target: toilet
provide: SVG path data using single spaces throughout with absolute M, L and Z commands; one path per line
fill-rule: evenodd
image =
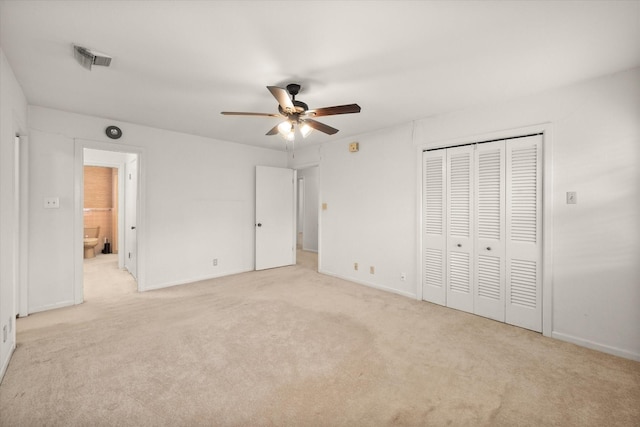
M 95 248 L 100 240 L 98 239 L 100 227 L 84 228 L 84 259 L 91 258 L 95 258 Z

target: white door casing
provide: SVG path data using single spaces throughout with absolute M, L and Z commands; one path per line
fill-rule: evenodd
M 296 220 L 295 191 L 296 171 L 292 169 L 263 166 L 256 166 L 256 184 L 255 251 L 255 269 L 260 270 L 296 264 L 295 248 L 296 244 Z
M 125 240 L 124 244 L 125 248 L 125 267 L 136 280 L 137 278 L 137 233 L 136 229 L 137 223 L 137 157 L 127 162 L 125 169 Z

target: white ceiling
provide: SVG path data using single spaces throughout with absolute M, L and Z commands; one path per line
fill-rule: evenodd
M 297 98 L 316 108 L 358 102 L 362 113 L 317 119 L 341 131 L 332 137 L 316 132 L 301 144 L 320 143 L 367 132 L 442 113 L 529 94 L 607 74 L 640 66 L 640 1 L 471 1 L 24 1 L 0 0 L 0 43 L 31 105 L 43 106 L 247 144 L 283 150 L 285 142 L 277 136 L 263 136 L 278 120 L 274 118 L 221 116 L 220 111 L 276 112 L 278 105 L 265 86 L 299 82 L 303 88 Z M 83 69 L 74 59 L 71 46 L 75 43 L 113 56 L 110 68 Z

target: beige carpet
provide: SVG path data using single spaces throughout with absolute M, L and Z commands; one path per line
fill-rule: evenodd
M 551 426 L 640 426 L 640 363 L 610 356 L 472 315 L 390 294 L 315 273 L 313 254 L 302 253 L 298 266 L 248 273 L 140 294 L 128 292 L 90 297 L 80 306 L 32 315 L 18 321 L 18 346 L 0 389 L 0 425 L 5 426 L 146 426 L 381 426 L 392 425 Z

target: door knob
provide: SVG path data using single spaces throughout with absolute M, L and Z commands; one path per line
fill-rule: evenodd
M 462 244 L 458 243 L 456 246 L 460 248 L 461 246 L 462 248 Z
M 263 225 L 260 223 L 258 223 L 257 226 L 260 227 Z
M 491 250 L 491 247 L 487 247 L 486 250 L 489 251 Z
M 137 228 L 135 226 L 131 226 L 131 230 L 133 230 Z

